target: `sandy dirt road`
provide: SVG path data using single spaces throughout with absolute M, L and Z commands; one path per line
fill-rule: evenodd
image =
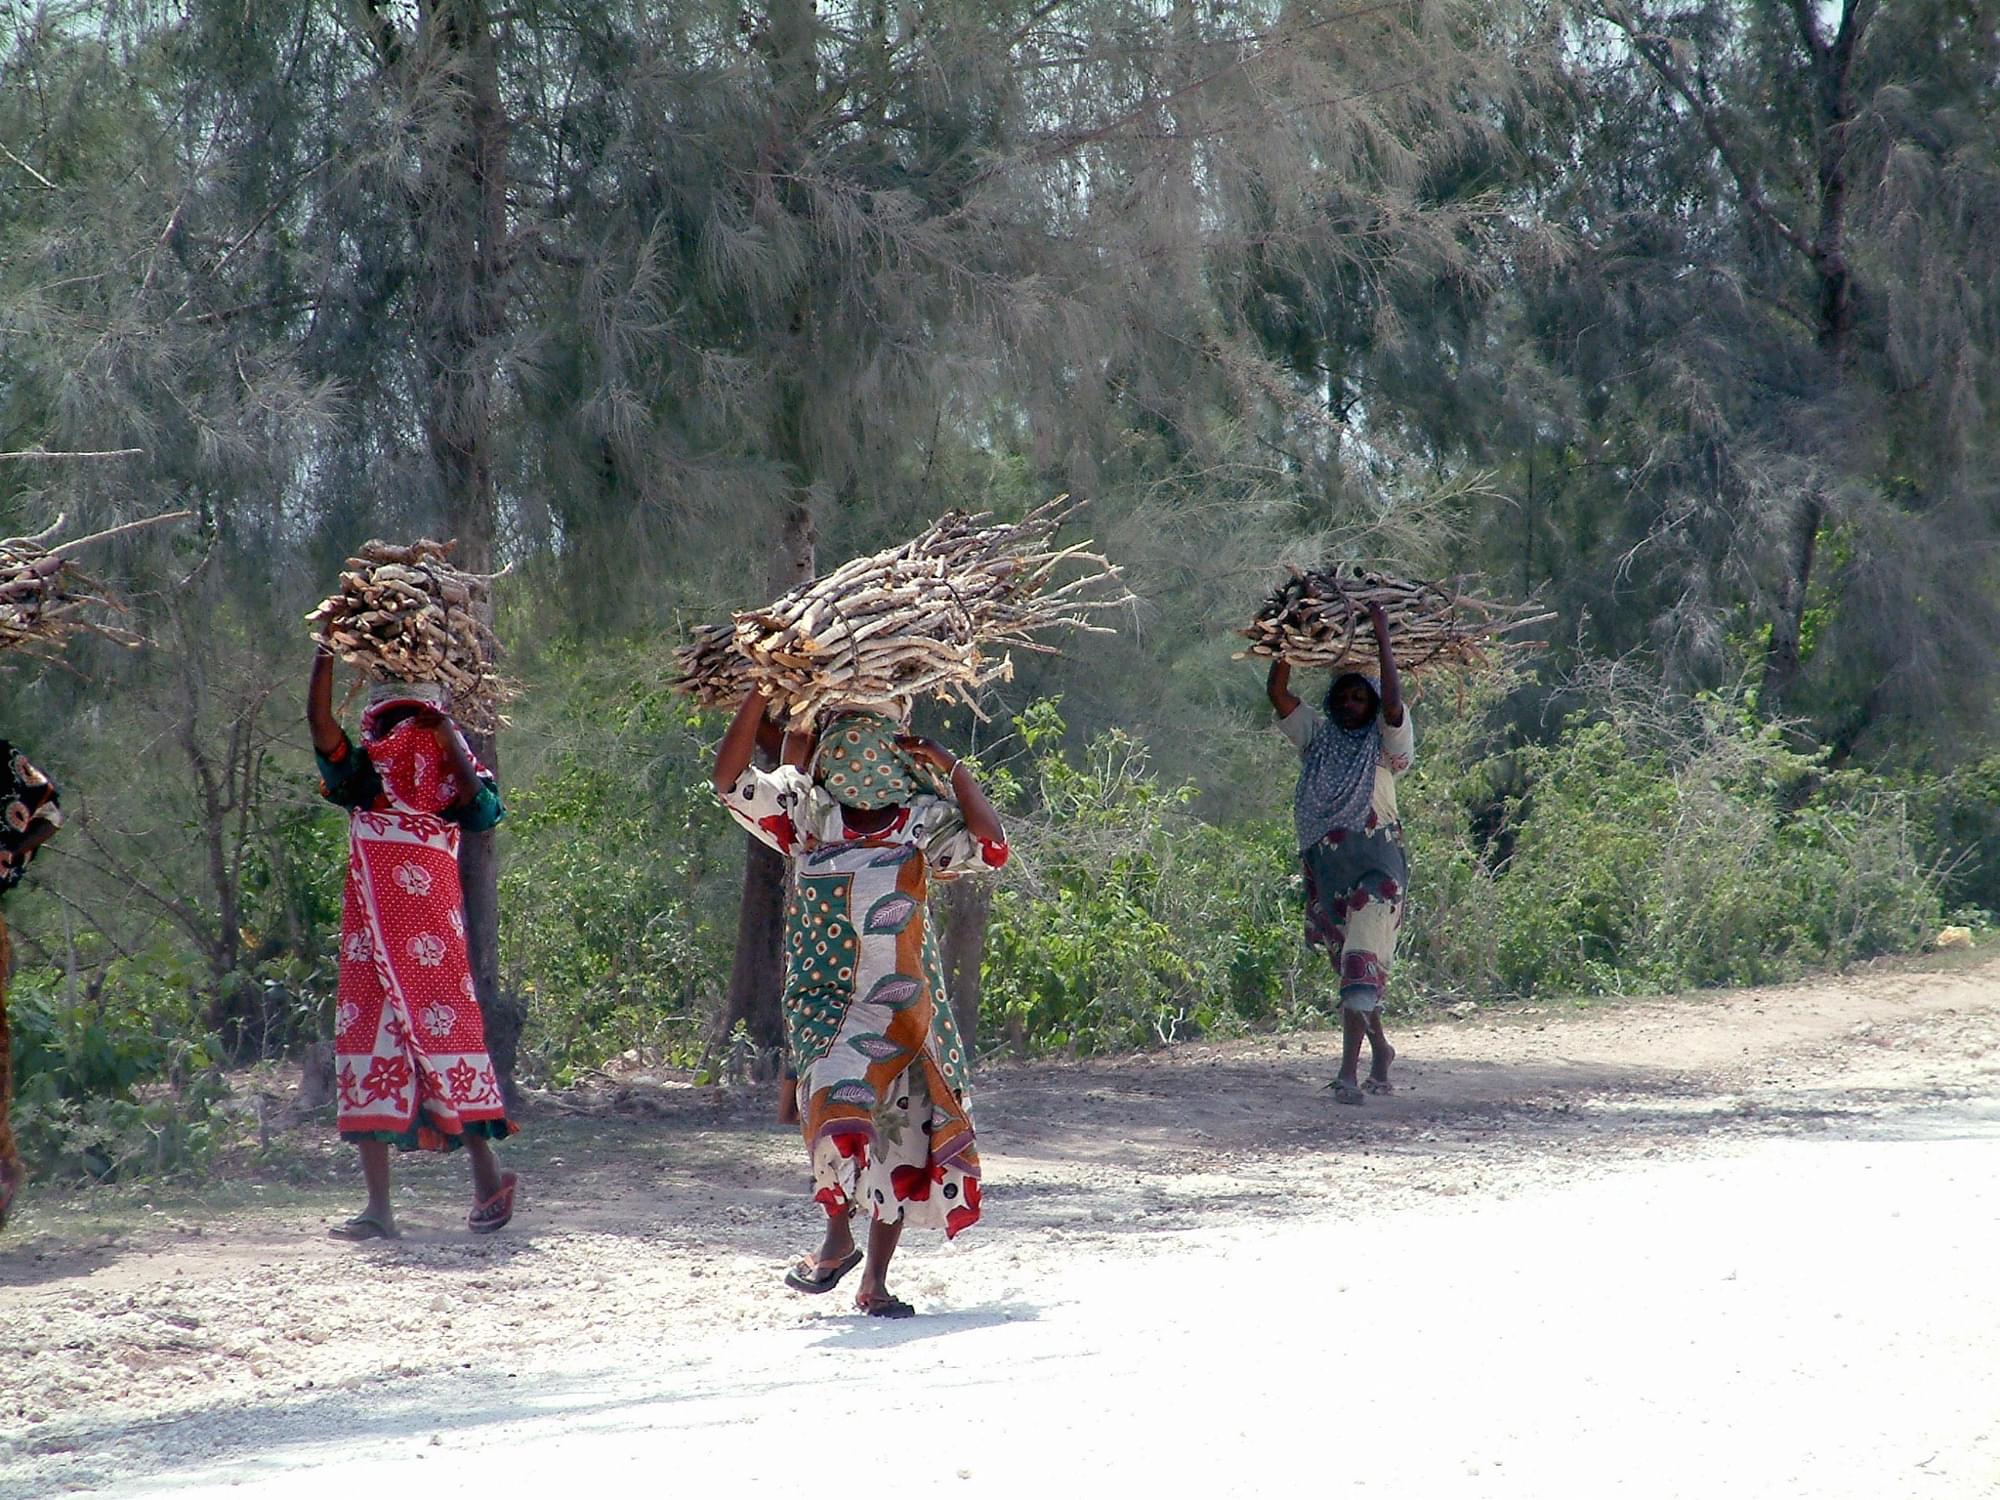
M 530 1192 L 514 1228 L 490 1240 L 463 1233 L 456 1162 L 403 1173 L 404 1241 L 355 1250 L 321 1237 L 352 1191 L 311 1184 L 119 1202 L 109 1230 L 102 1203 L 39 1195 L 0 1251 L 0 1500 L 73 1493 L 142 1496 L 558 1495 L 601 1490 L 778 1494 L 838 1479 L 999 1497 L 1096 1482 L 1169 1495 L 1254 1495 L 1297 1484 L 1409 1496 L 2000 1496 L 2000 962 L 1982 957 L 1912 968 L 1880 967 L 1802 986 L 1645 1003 L 1485 1012 L 1407 1030 L 1399 1094 L 1346 1109 L 1325 1093 L 1332 1037 L 1268 1039 L 1111 1062 L 990 1069 L 977 1097 L 988 1183 L 986 1221 L 954 1246 L 911 1243 L 896 1282 L 925 1316 L 888 1325 L 779 1287 L 783 1264 L 813 1233 L 795 1137 L 766 1121 L 764 1101 L 690 1089 L 627 1089 L 588 1111 L 544 1100 L 512 1151 Z

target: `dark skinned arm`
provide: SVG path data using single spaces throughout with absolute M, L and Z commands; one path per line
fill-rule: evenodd
M 757 745 L 761 726 L 766 722 L 769 701 L 761 691 L 753 691 L 744 700 L 718 746 L 712 777 L 714 787 L 719 794 L 727 796 L 750 763 Z
M 961 760 L 955 757 L 934 742 L 919 736 L 898 736 L 896 742 L 901 749 L 947 776 L 967 829 L 974 837 L 988 844 L 1005 844 L 1004 834 L 997 814 L 976 780 Z
M 1267 695 L 1275 712 L 1281 720 L 1290 716 L 1300 705 L 1299 697 L 1290 691 L 1289 682 L 1291 668 L 1289 663 L 1280 659 L 1272 662 L 1267 680 Z
M 1378 645 L 1381 692 L 1380 712 L 1384 723 L 1391 726 L 1400 726 L 1404 719 L 1404 708 L 1398 671 L 1390 643 L 1390 631 L 1384 608 L 1378 604 L 1369 604 L 1368 609 L 1370 623 Z
M 755 744 L 758 751 L 776 761 L 782 759 L 786 734 L 767 716 L 759 722 Z
M 338 754 L 345 741 L 345 736 L 333 714 L 331 703 L 334 657 L 326 648 L 320 647 L 316 652 L 309 681 L 307 715 L 315 749 L 320 756 L 329 760 Z

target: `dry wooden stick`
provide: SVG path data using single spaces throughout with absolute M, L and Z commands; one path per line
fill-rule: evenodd
M 729 624 L 700 626 L 677 654 L 679 688 L 707 706 L 732 706 L 756 686 L 784 707 L 789 722 L 806 728 L 832 708 L 852 705 L 902 710 L 925 693 L 963 702 L 980 714 L 973 693 L 980 685 L 1012 676 L 1011 656 L 989 654 L 997 647 L 1052 651 L 1038 636 L 1057 628 L 1105 633 L 1091 616 L 1131 600 L 1115 566 L 1083 544 L 1053 548 L 1053 532 L 1079 508 L 1060 495 L 1016 523 L 993 523 L 989 513 L 950 512 L 910 541 L 848 562 L 760 609 L 739 612 Z M 1057 571 L 1080 570 L 1058 584 Z
M 140 529 L 189 518 L 194 512 L 184 510 L 138 519 L 51 547 L 47 545 L 66 523 L 63 515 L 36 533 L 0 540 L 0 651 L 18 650 L 44 659 L 52 659 L 71 635 L 88 632 L 134 649 L 147 643 L 142 635 L 101 619 L 103 613 L 127 615 L 125 607 L 72 560 L 72 553 Z
M 440 682 L 449 690 L 454 716 L 475 732 L 493 732 L 505 722 L 499 709 L 516 691 L 496 670 L 499 647 L 487 620 L 492 575 L 468 574 L 450 562 L 455 542 L 424 539 L 404 546 L 372 539 L 348 559 L 337 589 L 306 616 L 314 640 L 376 681 Z
M 1297 571 L 1269 596 L 1250 624 L 1238 631 L 1252 643 L 1236 657 L 1279 658 L 1295 666 L 1366 671 L 1380 659 L 1368 613 L 1371 603 L 1383 607 L 1399 669 L 1418 675 L 1433 669 L 1472 673 L 1496 667 L 1498 653 L 1522 650 L 1544 643 L 1518 638 L 1518 632 L 1556 618 L 1533 604 L 1503 605 L 1471 594 L 1472 580 L 1431 581 L 1409 580 L 1355 566 Z

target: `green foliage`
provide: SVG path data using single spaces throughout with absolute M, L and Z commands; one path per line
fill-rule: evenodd
M 1663 744 L 1650 726 L 1614 717 L 1579 721 L 1550 745 L 1526 748 L 1521 757 L 1528 790 L 1509 805 L 1514 845 L 1494 883 L 1498 895 L 1496 977 L 1510 991 L 1604 993 L 1771 980 L 1806 967 L 1916 948 L 1943 919 L 1938 880 L 1922 858 L 1905 799 L 1860 775 L 1825 773 L 1822 757 L 1790 748 L 1782 733 L 1710 697 L 1684 741 Z
M 8 999 L 15 1081 L 13 1117 L 24 1157 L 38 1176 L 104 1181 L 129 1175 L 198 1172 L 230 1137 L 229 1121 L 219 1107 L 227 1097 L 214 1042 L 192 1023 L 187 980 L 170 954 L 150 954 L 144 963 L 118 959 L 102 971 L 87 994 L 79 995 L 62 971 L 42 967 L 17 973 Z
M 1010 830 L 1017 857 L 995 900 L 984 978 L 985 995 L 993 1011 L 1019 1024 L 1033 1045 L 1082 1052 L 1156 1045 L 1276 1016 L 1290 999 L 1299 960 L 1287 849 L 1273 827 L 1228 831 L 1203 823 L 1191 813 L 1193 785 L 1163 785 L 1149 768 L 1144 748 L 1118 730 L 1099 735 L 1074 762 L 1062 752 L 1063 723 L 1055 702 L 1034 704 L 1015 721 L 1027 760 L 1019 791 L 1032 807 Z
M 1431 576 L 1471 569 L 1555 607 L 1554 665 L 1635 660 L 1681 695 L 1750 676 L 1793 627 L 1802 675 L 1762 696 L 1833 753 L 1821 761 L 1719 700 L 1673 724 L 1555 678 L 1494 701 L 1420 704 L 1420 762 L 1401 790 L 1414 879 L 1394 995 L 1407 998 L 1723 983 L 1912 945 L 1944 902 L 2000 909 L 2000 776 L 1993 681 L 2000 307 L 1991 98 L 2000 34 L 1927 4 L 1870 10 L 1850 49 L 1812 45 L 1814 7 L 1361 7 L 970 4 L 571 7 L 527 0 L 484 22 L 437 7 L 384 7 L 358 32 L 341 6 L 191 2 L 173 7 L 28 7 L 0 43 L 0 493 L 9 531 L 194 506 L 197 524 L 107 548 L 100 564 L 162 651 L 77 643 L 66 671 L 4 684 L 8 734 L 47 753 L 79 816 L 38 872 L 85 929 L 62 987 L 30 967 L 43 1158 L 121 1171 L 150 1125 L 86 1120 L 196 1089 L 211 1023 L 239 1055 L 277 1055 L 327 1028 L 346 829 L 311 798 L 297 725 L 298 617 L 361 538 L 442 529 L 499 540 L 501 631 L 526 690 L 503 744 L 503 983 L 530 999 L 524 1073 L 557 1082 L 638 1044 L 684 1055 L 721 1006 L 742 844 L 703 782 L 713 732 L 660 694 L 661 657 L 686 624 L 764 598 L 787 522 L 813 523 L 822 566 L 901 538 L 947 505 L 1010 510 L 1066 487 L 1093 499 L 1088 529 L 1144 601 L 1117 633 L 1055 658 L 1022 654 L 993 707 L 1022 713 L 1017 740 L 979 745 L 1013 814 L 1020 861 L 995 902 L 991 993 L 1038 1045 L 1088 1050 L 1314 1016 L 1331 984 L 1297 940 L 1298 885 L 1282 807 L 1296 766 L 1253 716 L 1229 635 L 1277 562 L 1353 556 Z M 467 278 L 449 190 L 488 55 L 505 175 L 488 177 L 509 255 L 500 286 Z M 1833 267 L 1852 275 L 1852 323 L 1825 324 Z M 56 920 L 23 895 L 23 929 L 48 953 Z M 1769 217 L 1843 240 L 1805 257 Z M 1698 80 L 1702 130 L 1662 65 Z M 493 30 L 457 59 L 459 20 Z M 35 448 L 129 456 L 44 462 Z M 439 418 L 492 438 L 462 449 Z
M 1889 784 L 1903 790 L 1924 847 L 1940 868 L 1945 899 L 1977 922 L 1991 921 L 1991 913 L 2000 912 L 2000 755 L 1988 755 L 1941 775 L 1908 774 Z
M 572 657 L 577 673 L 545 728 L 552 741 L 526 783 L 508 794 L 507 865 L 501 881 L 504 983 L 527 997 L 531 1013 L 522 1062 L 526 1078 L 561 1084 L 628 1047 L 649 1047 L 683 1063 L 693 1059 L 725 981 L 733 940 L 726 888 L 740 840 L 718 809 L 706 776 L 700 719 L 679 699 L 629 675 L 638 664 L 607 653 L 593 675 Z
M 1391 1003 L 1462 996 L 1627 993 L 1766 981 L 1816 966 L 1919 948 L 1942 920 L 1939 876 L 1924 854 L 1911 798 L 1864 774 L 1835 773 L 1723 698 L 1701 699 L 1686 722 L 1638 714 L 1616 699 L 1579 718 L 1549 745 L 1519 745 L 1495 758 L 1490 695 L 1421 710 L 1419 762 L 1398 788 L 1413 872 Z M 1191 814 L 1192 787 L 1160 785 L 1138 745 L 1116 731 L 1096 738 L 1076 761 L 1063 756 L 1057 707 L 1044 702 L 1016 721 L 1026 757 L 1016 838 L 1024 867 L 996 896 L 985 980 L 990 1004 L 1020 1025 L 1032 1046 L 1077 1051 L 1149 1045 L 1228 1028 L 1309 1021 L 1331 1002 L 1326 962 L 1300 945 L 1300 888 L 1287 818 L 1262 817 L 1214 827 Z M 1262 779 L 1290 790 L 1290 755 L 1277 751 Z M 1522 788 L 1504 796 L 1494 786 L 1504 773 Z

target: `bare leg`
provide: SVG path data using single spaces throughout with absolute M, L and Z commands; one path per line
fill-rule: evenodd
M 362 1182 L 368 1183 L 368 1204 L 359 1216 L 379 1225 L 385 1235 L 396 1233 L 396 1211 L 388 1205 L 388 1142 L 384 1140 L 361 1140 L 353 1146 L 362 1156 Z
M 874 1219 L 869 1230 L 867 1259 L 856 1301 L 859 1310 L 888 1316 L 909 1316 L 913 1310 L 890 1295 L 886 1283 L 888 1267 L 900 1240 L 903 1224 L 900 1218 L 894 1221 Z
M 1358 1070 L 1361 1047 L 1368 1028 L 1366 1013 L 1342 1006 L 1343 1032 L 1342 1062 L 1337 1082 L 1351 1088 L 1358 1088 Z
M 849 1213 L 844 1210 L 831 1210 L 828 1214 L 827 1230 L 817 1257 L 817 1268 L 822 1269 L 836 1265 L 852 1253 L 855 1248 Z
M 1396 1051 L 1388 1041 L 1382 1025 L 1380 1007 L 1365 1013 L 1367 1039 L 1371 1056 L 1371 1081 L 1380 1084 L 1388 1084 L 1390 1067 L 1396 1056 Z
M 801 1258 L 786 1275 L 785 1284 L 795 1290 L 812 1294 L 823 1293 L 838 1284 L 861 1258 L 855 1249 L 849 1214 L 845 1209 L 828 1210 L 827 1230 L 817 1255 Z
M 482 1136 L 466 1135 L 464 1142 L 471 1168 L 475 1205 L 488 1202 L 500 1191 L 502 1186 L 500 1170 L 489 1139 Z

